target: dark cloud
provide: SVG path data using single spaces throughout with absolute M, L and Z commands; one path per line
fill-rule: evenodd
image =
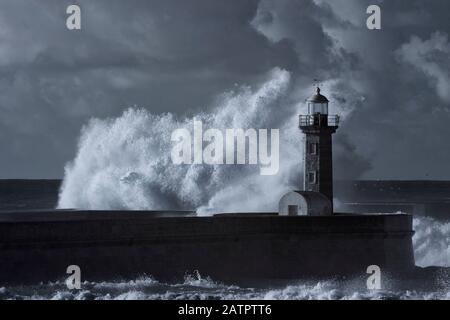
M 382 11 L 383 30 L 379 31 L 369 31 L 364 28 L 365 20 L 356 18 L 352 12 L 365 8 L 372 1 L 326 1 L 341 19 L 351 22 L 350 26 L 343 27 L 330 27 L 329 32 L 333 33 L 344 49 L 359 56 L 362 63 L 340 76 L 348 84 L 340 91 L 343 95 L 352 90 L 356 90 L 364 100 L 363 104 L 357 99 L 347 102 L 354 105 L 354 111 L 348 116 L 342 130 L 349 134 L 359 153 L 371 159 L 372 169 L 364 176 L 374 178 L 415 179 L 450 179 L 447 164 L 450 160 L 450 153 L 446 148 L 446 138 L 449 134 L 448 120 L 450 107 L 448 96 L 450 90 L 448 62 L 449 52 L 448 32 L 450 28 L 450 22 L 443 12 L 449 9 L 446 1 L 434 0 L 429 2 L 417 1 L 378 1 Z
M 448 0 L 381 1 L 355 0 L 250 0 L 239 1 L 219 0 L 116 0 L 76 1 L 82 8 L 82 31 L 68 31 L 65 27 L 65 9 L 74 1 L 46 0 L 3 0 L 0 4 L 0 177 L 62 177 L 64 164 L 73 158 L 80 129 L 91 117 L 107 117 L 119 115 L 129 106 L 139 105 L 155 113 L 172 112 L 180 115 L 200 111 L 211 105 L 217 95 L 230 90 L 237 84 L 254 85 L 272 68 L 279 67 L 291 71 L 293 84 L 289 101 L 299 103 L 310 94 L 312 78 L 321 78 L 332 103 L 332 110 L 344 114 L 344 121 L 336 139 L 336 169 L 339 177 L 392 178 L 450 178 L 447 165 L 450 161 L 450 150 L 445 147 L 450 132 L 449 121 L 450 85 Z M 376 3 L 382 7 L 382 31 L 369 31 L 365 26 L 367 5 Z
M 2 146 L 2 155 L 0 159 L 0 177 L 61 177 L 65 163 L 73 158 L 76 148 L 76 140 L 82 125 L 91 117 L 116 116 L 130 106 L 139 105 L 156 113 L 165 112 L 185 113 L 203 110 L 219 94 L 233 88 L 234 84 L 252 84 L 269 70 L 277 66 L 287 69 L 296 64 L 296 56 L 288 43 L 271 43 L 250 25 L 258 6 L 258 1 L 211 1 L 205 0 L 183 1 L 112 0 L 78 1 L 82 9 L 82 31 L 68 31 L 65 26 L 66 7 L 73 2 L 52 0 L 38 1 L 1 1 L 0 7 L 1 45 L 0 52 L 0 142 Z

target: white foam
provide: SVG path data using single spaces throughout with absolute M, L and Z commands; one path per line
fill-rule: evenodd
M 171 134 L 175 129 L 184 127 L 192 131 L 192 117 L 180 120 L 171 114 L 154 115 L 142 109 L 128 109 L 120 118 L 103 120 L 94 119 L 83 128 L 76 157 L 73 162 L 66 166 L 64 180 L 59 200 L 58 208 L 101 209 L 196 209 L 203 215 L 221 211 L 275 210 L 281 194 L 295 186 L 289 185 L 300 174 L 301 144 L 301 135 L 297 127 L 295 114 L 299 113 L 295 106 L 284 101 L 290 84 L 290 73 L 279 69 L 273 69 L 270 73 L 266 82 L 254 90 L 244 86 L 236 92 L 224 94 L 210 114 L 198 114 L 194 117 L 203 122 L 204 127 L 222 129 L 233 128 L 280 129 L 280 170 L 277 176 L 260 176 L 259 166 L 225 165 L 172 165 L 170 156 L 172 147 Z
M 415 234 L 413 238 L 415 256 L 416 264 L 423 267 L 432 266 L 443 266 L 450 267 L 450 223 L 440 222 L 428 217 L 414 217 L 414 226 Z
M 228 286 L 212 280 L 200 279 L 193 275 L 193 278 L 177 284 L 160 283 L 154 280 L 148 282 L 144 280 L 111 282 L 106 285 L 97 283 L 84 283 L 80 291 L 67 289 L 63 282 L 11 288 L 1 288 L 0 293 L 0 299 L 66 300 L 152 300 L 161 299 L 165 300 L 172 299 L 195 300 L 199 299 L 248 300 L 256 299 L 261 300 L 354 300 L 402 299 L 407 300 L 450 299 L 450 290 L 431 291 L 391 290 L 368 290 L 362 289 L 361 284 L 354 281 L 330 281 L 310 282 L 294 281 L 290 284 L 281 288 L 250 288 L 234 286 Z

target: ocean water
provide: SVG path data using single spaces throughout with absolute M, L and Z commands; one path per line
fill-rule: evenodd
M 407 300 L 450 299 L 450 289 L 431 290 L 392 290 L 365 290 L 353 282 L 331 281 L 308 282 L 302 281 L 295 281 L 283 287 L 271 288 L 260 288 L 242 287 L 220 283 L 208 278 L 203 278 L 198 275 L 186 277 L 183 282 L 172 284 L 160 282 L 150 277 L 127 281 L 100 282 L 96 283 L 84 282 L 81 290 L 68 290 L 63 281 L 39 285 L 8 288 L 0 288 L 0 299 L 68 300 L 208 300 L 212 299 L 221 300 L 344 300 L 374 300 L 397 299 Z

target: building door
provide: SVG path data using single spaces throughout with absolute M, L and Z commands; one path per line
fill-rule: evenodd
M 298 205 L 288 205 L 288 215 L 291 216 L 296 216 L 298 215 L 298 211 L 299 209 Z

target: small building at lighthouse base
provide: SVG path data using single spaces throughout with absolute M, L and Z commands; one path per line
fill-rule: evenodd
M 331 201 L 324 195 L 318 192 L 304 191 L 293 191 L 286 194 L 280 199 L 279 204 L 279 215 L 284 216 L 296 216 L 300 215 L 307 216 L 329 216 L 333 214 Z

